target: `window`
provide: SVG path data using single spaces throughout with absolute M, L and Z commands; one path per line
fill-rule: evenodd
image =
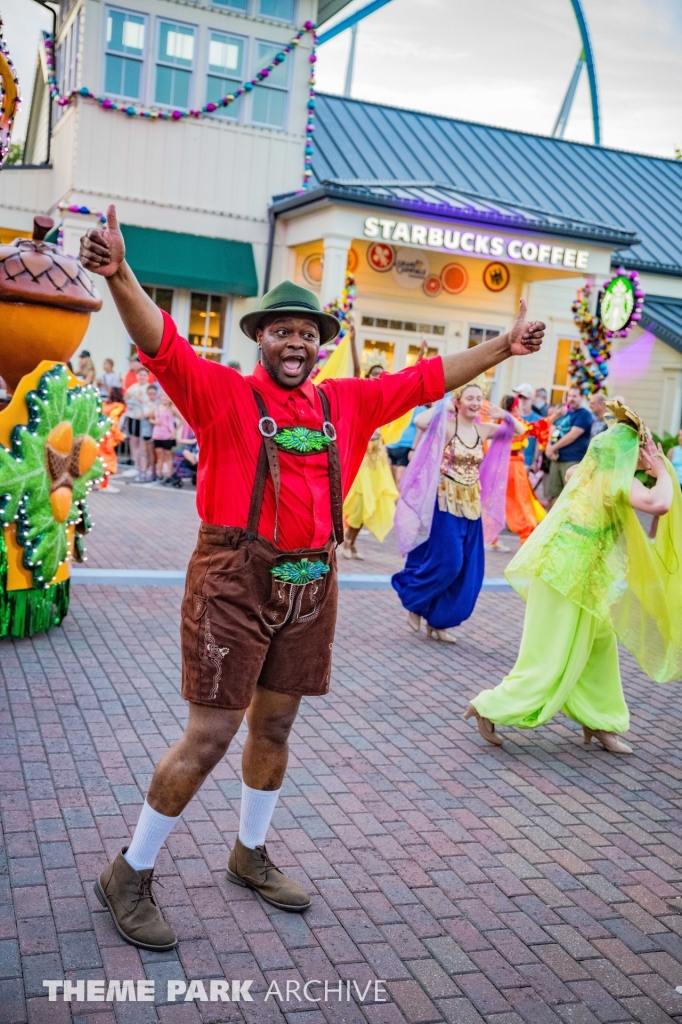
M 284 62 L 274 69 L 269 75 L 253 92 L 251 121 L 255 124 L 279 128 L 283 128 L 285 124 L 288 78 L 288 63 Z M 266 66 L 279 51 L 280 47 L 275 44 L 263 42 L 256 42 L 256 73 Z
M 242 66 L 243 62 L 244 40 L 224 33 L 211 31 L 209 35 L 208 69 L 206 95 L 206 103 L 217 103 L 228 94 L 234 92 L 243 80 Z M 226 107 L 221 107 L 215 113 L 224 116 L 235 118 L 239 116 L 240 98 Z
M 221 296 L 198 293 L 192 293 L 190 310 L 189 341 L 201 356 L 219 362 L 223 354 L 222 343 L 224 316 L 224 300 Z
M 480 327 L 469 327 L 469 338 L 468 347 L 471 348 L 485 341 L 488 341 L 498 337 L 502 331 L 498 328 Z
M 146 23 L 143 15 L 108 7 L 106 25 L 105 92 L 117 96 L 133 99 L 141 99 L 143 58 L 144 54 Z
M 416 363 L 421 351 L 421 346 L 413 345 L 409 346 L 405 365 L 408 367 L 414 365 Z M 440 353 L 438 348 L 429 346 L 427 350 L 425 358 L 430 358 L 439 355 Z
M 571 350 L 574 343 L 571 339 L 559 339 L 557 343 L 554 378 L 554 386 L 552 390 L 551 403 L 556 404 L 564 401 L 567 390 L 570 384 L 570 379 L 569 370 Z
M 445 325 L 439 324 L 420 323 L 409 321 L 404 321 L 390 320 L 367 316 L 362 316 L 362 326 L 372 326 L 385 329 L 397 330 L 415 332 L 422 334 L 431 334 L 443 336 L 445 332 Z
M 173 289 L 155 287 L 143 285 L 143 289 L 160 309 L 172 316 L 172 305 L 174 292 Z
M 498 328 L 470 326 L 469 333 L 468 348 L 472 348 L 485 341 L 489 341 L 498 337 L 502 331 Z M 493 367 L 485 371 L 487 377 L 494 381 L 497 369 Z
M 174 291 L 173 289 L 164 288 L 142 285 L 143 290 L 155 303 L 160 309 L 172 316 L 172 310 Z M 137 348 L 135 344 L 131 342 L 129 358 L 137 358 Z
M 194 29 L 185 25 L 161 20 L 159 28 L 158 55 L 156 69 L 155 102 L 166 105 L 182 108 L 188 108 L 194 54 L 195 36 Z
M 361 365 L 364 374 L 374 365 L 380 365 L 391 373 L 393 370 L 395 344 L 391 342 L 367 339 L 364 343 L 363 350 L 361 354 Z
M 212 0 L 213 3 L 220 6 L 239 11 L 247 12 L 248 6 L 248 0 Z
M 291 22 L 294 20 L 294 0 L 259 0 L 259 12 L 261 16 Z
M 68 95 L 78 87 L 81 16 L 81 12 L 79 11 L 66 34 L 58 45 L 56 56 L 59 88 L 62 95 Z M 55 106 L 55 122 L 68 108 Z

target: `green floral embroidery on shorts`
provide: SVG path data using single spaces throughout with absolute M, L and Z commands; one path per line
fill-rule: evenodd
M 298 426 L 296 427 L 280 428 L 274 436 L 275 442 L 283 451 L 304 454 L 321 452 L 326 450 L 332 440 L 321 431 Z
M 330 566 L 321 561 L 313 562 L 305 558 L 298 562 L 287 562 L 271 568 L 270 572 L 278 580 L 296 585 L 304 585 L 319 579 L 330 571 Z

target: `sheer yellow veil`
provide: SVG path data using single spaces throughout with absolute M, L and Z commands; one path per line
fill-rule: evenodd
M 669 682 L 682 676 L 682 495 L 671 464 L 664 460 L 673 481 L 673 501 L 670 511 L 659 519 L 655 543 L 650 542 L 630 502 L 630 491 L 639 453 L 643 425 L 623 415 L 621 420 L 593 439 L 586 455 L 549 515 L 537 528 L 507 568 L 506 577 L 524 598 L 532 577 L 538 577 L 594 615 L 611 623 L 620 641 L 632 652 L 645 672 L 658 682 Z

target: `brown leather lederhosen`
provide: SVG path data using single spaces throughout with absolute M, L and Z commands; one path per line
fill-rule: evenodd
M 246 529 L 201 523 L 197 545 L 189 564 L 182 610 L 182 696 L 192 703 L 239 710 L 250 705 L 256 685 L 291 695 L 319 695 L 328 692 L 337 606 L 336 543 L 343 540 L 342 491 L 339 451 L 333 438 L 327 448 L 331 505 L 334 534 L 322 548 L 284 551 L 257 533 L 268 472 L 273 478 L 276 507 L 275 534 L 276 538 L 280 482 L 279 452 L 273 437 L 278 425 L 267 413 L 262 397 L 254 390 L 262 439 Z M 280 581 L 269 570 L 285 562 L 299 562 L 303 559 L 326 562 L 331 571 L 304 586 Z M 335 439 L 327 397 L 318 389 L 324 416 L 323 432 Z

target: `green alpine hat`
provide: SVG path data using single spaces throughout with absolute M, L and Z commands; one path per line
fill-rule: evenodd
M 285 280 L 263 296 L 259 309 L 243 316 L 240 321 L 240 329 L 250 338 L 256 342 L 256 331 L 266 313 L 292 314 L 299 316 L 308 316 L 317 322 L 319 328 L 321 344 L 327 343 L 336 337 L 340 330 L 340 324 L 336 317 L 321 310 L 318 298 L 312 291 L 298 286 L 291 281 Z

